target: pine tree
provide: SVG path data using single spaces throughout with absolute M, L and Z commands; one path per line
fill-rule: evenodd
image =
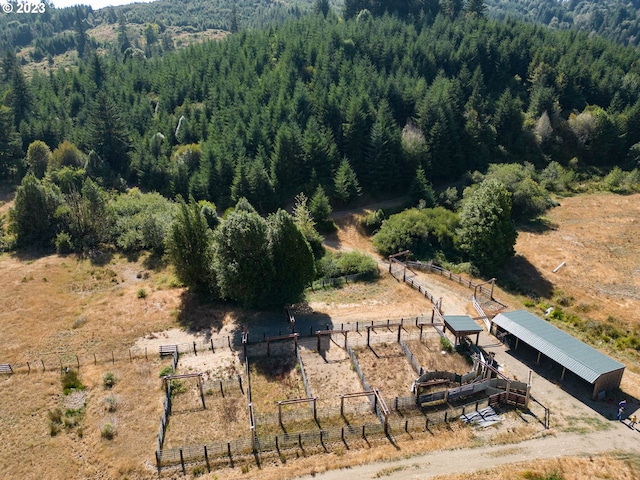
M 20 136 L 16 131 L 14 125 L 13 112 L 11 108 L 0 104 L 0 180 L 5 180 L 15 173 L 21 154 L 22 143 Z
M 336 172 L 334 179 L 334 186 L 336 198 L 345 205 L 351 202 L 360 195 L 361 189 L 356 175 L 348 161 L 344 159 Z
M 116 174 L 125 174 L 129 166 L 131 145 L 131 141 L 126 127 L 114 103 L 107 96 L 104 91 L 100 91 L 97 95 L 91 109 L 89 120 L 89 147 L 95 151 Z
M 309 210 L 312 217 L 318 226 L 318 231 L 323 232 L 331 232 L 336 230 L 336 225 L 330 217 L 332 210 L 329 199 L 321 185 L 319 184 L 309 202 Z
M 273 266 L 269 248 L 267 222 L 254 211 L 237 208 L 223 220 L 214 233 L 214 264 L 221 296 L 228 299 L 234 300 L 248 307 L 255 307 L 264 305 L 269 302 L 269 295 L 273 287 Z
M 466 11 L 467 15 L 478 17 L 485 17 L 486 7 L 484 0 L 468 0 L 466 6 Z
M 167 244 L 169 256 L 175 268 L 176 277 L 188 287 L 198 293 L 208 293 L 215 292 L 216 288 L 215 276 L 213 268 L 213 237 L 206 218 L 197 202 L 192 197 L 188 205 L 179 197 L 179 209 L 171 228 Z
M 315 275 L 315 265 L 311 247 L 291 216 L 283 210 L 279 210 L 268 218 L 268 237 L 270 253 L 273 262 L 274 280 L 269 302 L 276 305 L 280 305 L 294 302 L 300 299 L 306 286 L 312 281 Z

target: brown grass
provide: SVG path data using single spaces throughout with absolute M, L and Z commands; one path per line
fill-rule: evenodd
M 463 356 L 455 352 L 451 353 L 442 354 L 442 348 L 440 342 L 440 335 L 435 333 L 423 335 L 423 340 L 410 340 L 406 341 L 407 346 L 418 362 L 422 366 L 428 370 L 435 370 L 446 371 L 462 375 L 469 372 L 472 367 Z
M 536 276 L 526 280 L 534 293 L 546 296 L 545 282 L 568 297 L 572 308 L 578 307 L 594 320 L 604 321 L 610 316 L 634 323 L 640 321 L 637 312 L 640 308 L 640 244 L 637 240 L 640 230 L 640 194 L 625 196 L 606 194 L 597 194 L 560 199 L 561 206 L 548 212 L 547 219 L 552 228 L 541 231 L 521 231 L 515 246 L 517 254 L 524 256 L 535 270 Z M 555 274 L 551 271 L 563 261 L 567 264 Z
M 616 479 L 630 479 L 637 478 L 638 470 L 638 460 L 608 455 L 585 457 L 562 457 L 557 459 L 539 460 L 535 462 L 525 462 L 520 464 L 504 466 L 479 472 L 433 477 L 433 480 L 509 480 L 525 479 L 532 480 L 538 479 L 543 480 L 555 474 L 554 479 L 563 480 L 583 480 L 588 478 L 593 480 Z
M 296 362 L 295 356 L 274 356 L 257 359 L 250 358 L 251 389 L 253 402 L 256 414 L 277 413 L 277 401 L 291 399 L 306 398 L 306 393 L 300 372 L 295 368 Z
M 49 366 L 58 364 L 61 353 L 77 353 L 81 358 L 80 379 L 87 388 L 86 406 L 76 425 L 63 426 L 57 435 L 50 436 L 49 412 L 64 405 L 59 373 L 54 371 L 0 377 L 0 478 L 14 479 L 69 478 L 156 478 L 153 457 L 163 397 L 158 374 L 165 362 L 152 355 L 129 362 L 126 352 L 139 339 L 156 332 L 189 324 L 201 329 L 225 327 L 236 318 L 251 319 L 253 314 L 222 306 L 201 306 L 184 303 L 183 290 L 170 287 L 171 269 L 147 270 L 142 261 L 131 262 L 119 257 L 88 260 L 59 256 L 33 257 L 4 254 L 0 258 L 0 328 L 3 344 L 0 362 L 19 363 L 44 358 Z M 585 303 L 590 318 L 605 320 L 610 315 L 636 323 L 640 302 L 637 298 L 639 264 L 637 226 L 639 195 L 624 197 L 599 195 L 562 200 L 563 205 L 549 213 L 555 230 L 521 233 L 516 249 L 528 259 L 544 279 L 573 299 L 569 309 Z M 263 470 L 252 467 L 248 473 L 224 467 L 214 474 L 219 478 L 243 478 L 278 479 L 444 448 L 477 444 L 472 430 L 454 425 L 438 427 L 436 442 L 430 433 L 398 437 L 397 448 L 384 442 L 349 450 L 336 446 L 332 453 L 310 457 L 287 453 L 286 464 L 276 457 L 266 457 Z M 310 293 L 308 307 L 331 316 L 334 325 L 342 321 L 392 318 L 429 313 L 432 304 L 394 280 L 384 276 L 379 282 Z M 637 471 L 627 459 L 600 457 L 592 459 L 564 459 L 522 466 L 522 471 L 560 467 L 564 478 L 603 478 L 608 468 L 611 478 L 635 478 Z M 272 381 L 261 375 L 252 376 L 255 400 L 296 398 L 307 396 L 294 366 Z M 372 386 L 380 388 L 385 397 L 407 391 L 415 376 L 407 361 L 398 355 L 393 378 L 375 379 L 375 373 L 365 370 Z M 559 414 L 566 406 L 552 404 L 552 421 L 561 429 L 597 430 L 602 427 Z M 621 389 L 640 399 L 638 375 L 627 371 Z M 496 439 L 508 443 L 531 433 L 515 426 Z M 342 246 L 368 243 L 353 230 L 340 235 Z M 522 298 L 499 290 L 495 295 L 513 308 L 521 304 Z M 113 440 L 102 439 L 99 428 L 109 421 L 117 428 Z M 114 372 L 117 382 L 111 390 L 104 389 L 102 379 L 106 372 Z M 432 289 L 447 292 L 446 283 L 430 277 Z M 549 272 L 564 259 L 568 266 L 554 275 Z M 104 361 L 112 351 L 121 352 L 114 364 Z M 275 411 L 275 404 L 267 402 L 255 411 Z M 491 478 L 507 478 L 512 469 L 505 468 Z M 116 399 L 115 411 L 109 411 L 107 397 Z M 454 302 L 444 299 L 446 313 L 466 313 L 448 310 Z M 147 299 L 136 298 L 140 287 L 148 292 Z M 468 301 L 468 291 L 451 291 Z M 104 359 L 92 365 L 93 352 Z M 138 278 L 140 270 L 150 275 Z M 218 426 L 217 417 L 209 423 Z M 374 345 L 379 355 L 382 347 Z
M 336 407 L 340 407 L 340 395 L 358 391 L 360 383 L 358 376 L 352 368 L 350 359 L 344 350 L 332 344 L 330 348 L 323 352 L 324 358 L 319 352 L 302 349 L 301 354 L 310 388 L 314 396 L 318 397 L 318 403 L 319 409 Z
M 387 398 L 411 396 L 410 388 L 417 375 L 411 367 L 400 347 L 397 343 L 391 343 L 389 344 L 373 344 L 371 349 L 367 348 L 359 348 L 354 351 L 364 375 L 371 387 L 379 389 L 383 397 Z

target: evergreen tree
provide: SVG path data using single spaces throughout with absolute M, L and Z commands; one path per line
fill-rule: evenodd
M 329 199 L 321 185 L 319 184 L 309 202 L 309 211 L 313 219 L 316 223 L 320 232 L 331 232 L 336 230 L 336 225 L 330 217 L 332 210 Z
M 312 281 L 315 275 L 315 265 L 311 247 L 291 216 L 283 210 L 279 210 L 268 218 L 268 236 L 270 253 L 273 263 L 274 279 L 268 302 L 275 305 L 295 302 L 300 299 L 306 286 Z
M 131 145 L 131 141 L 126 127 L 115 105 L 109 98 L 104 91 L 99 91 L 92 106 L 88 125 L 89 133 L 88 146 L 97 153 L 115 174 L 125 174 L 129 166 Z
M 216 284 L 213 266 L 213 235 L 198 203 L 192 197 L 188 205 L 183 199 L 179 198 L 179 208 L 169 234 L 167 245 L 168 254 L 175 268 L 177 278 L 189 288 L 198 293 L 211 293 L 216 291 Z
M 221 296 L 238 302 L 243 305 L 250 307 L 257 307 L 269 303 L 269 295 L 273 290 L 273 264 L 269 249 L 267 222 L 257 212 L 238 208 L 224 218 L 214 233 L 214 264 Z
M 322 243 L 323 239 L 322 237 L 315 228 L 316 224 L 308 206 L 308 199 L 304 193 L 300 193 L 295 198 L 295 203 L 293 209 L 293 217 L 296 224 L 308 242 L 311 246 L 314 256 L 319 257 L 321 256 L 324 250 Z
M 15 131 L 12 109 L 4 105 L 0 105 L 0 180 L 5 180 L 15 173 L 21 154 L 21 149 L 22 143 L 19 134 Z
M 48 165 L 52 154 L 48 146 L 43 142 L 39 140 L 36 140 L 29 145 L 27 152 L 26 161 L 30 171 L 38 178 L 44 177 Z
M 346 159 L 344 159 L 336 172 L 334 179 L 334 186 L 336 198 L 345 205 L 356 199 L 360 195 L 361 189 L 355 173 Z
M 493 275 L 510 258 L 515 254 L 514 246 L 518 235 L 511 218 L 511 195 L 501 183 L 494 179 L 488 179 L 480 184 L 478 188 L 465 195 L 460 215 L 459 245 L 461 249 L 467 253 L 472 264 L 486 275 Z
M 428 181 L 424 169 L 420 166 L 416 171 L 416 173 L 409 190 L 409 194 L 411 205 L 416 206 L 422 201 L 425 207 L 430 208 L 434 207 L 436 202 L 435 199 L 435 193 L 432 186 Z
M 486 5 L 484 0 L 467 0 L 466 7 L 466 11 L 467 15 L 477 17 L 484 17 L 486 10 Z
M 17 188 L 14 205 L 9 212 L 9 231 L 15 235 L 17 247 L 29 247 L 50 248 L 57 230 L 57 224 L 55 218 L 56 211 L 62 203 L 62 197 L 58 188 L 42 182 L 31 174 L 27 174 L 22 180 L 21 185 Z
M 330 9 L 330 5 L 328 0 L 315 0 L 314 5 L 314 13 L 319 14 L 321 14 L 326 18 L 328 14 Z
M 8 94 L 8 104 L 12 108 L 14 116 L 14 124 L 16 129 L 19 129 L 21 122 L 27 119 L 32 106 L 32 94 L 22 71 L 17 65 L 12 70 L 10 74 L 11 79 L 10 84 L 10 88 Z

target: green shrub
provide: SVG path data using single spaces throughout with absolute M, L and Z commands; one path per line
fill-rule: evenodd
M 54 241 L 55 246 L 57 254 L 68 254 L 73 252 L 74 248 L 71 236 L 66 232 L 61 232 L 57 234 L 57 235 Z
M 77 370 L 67 368 L 62 374 L 61 382 L 62 382 L 63 393 L 66 395 L 70 393 L 75 390 L 84 390 L 84 386 L 81 382 L 79 378 Z
M 101 437 L 110 440 L 114 438 L 115 434 L 115 427 L 112 423 L 108 422 L 106 422 L 100 429 L 101 433 Z
M 173 373 L 173 368 L 170 366 L 166 366 L 162 368 L 159 374 L 159 378 L 160 378 L 174 374 Z
M 146 298 L 148 295 L 146 289 L 142 288 L 140 288 L 137 292 L 137 298 L 142 299 Z
M 378 209 L 377 211 L 369 213 L 361 217 L 360 221 L 360 225 L 367 235 L 372 235 L 378 231 L 382 225 L 385 219 L 385 215 L 382 209 Z
M 441 336 L 440 338 L 441 348 L 445 351 L 449 353 L 452 353 L 454 349 L 452 344 L 451 343 L 447 337 Z
M 369 255 L 365 253 L 357 251 L 348 251 L 338 256 L 336 263 L 341 275 L 345 275 L 360 274 L 364 278 L 370 279 L 375 277 L 378 272 L 378 267 L 376 261 Z
M 115 379 L 115 374 L 111 372 L 109 372 L 103 375 L 103 384 L 104 388 L 108 389 L 112 388 L 115 384 L 116 378 Z

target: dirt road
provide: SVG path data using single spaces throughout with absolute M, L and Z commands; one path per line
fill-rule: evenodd
M 470 472 L 489 469 L 501 465 L 566 456 L 589 456 L 613 451 L 630 453 L 636 455 L 640 454 L 640 432 L 633 430 L 622 424 L 616 422 L 612 429 L 588 434 L 564 433 L 526 441 L 513 445 L 503 445 L 432 452 L 422 455 L 400 460 L 375 463 L 353 467 L 346 470 L 336 470 L 313 476 L 298 477 L 302 480 L 341 480 L 346 477 L 362 479 L 383 477 L 392 480 L 407 480 L 432 478 L 443 475 Z

